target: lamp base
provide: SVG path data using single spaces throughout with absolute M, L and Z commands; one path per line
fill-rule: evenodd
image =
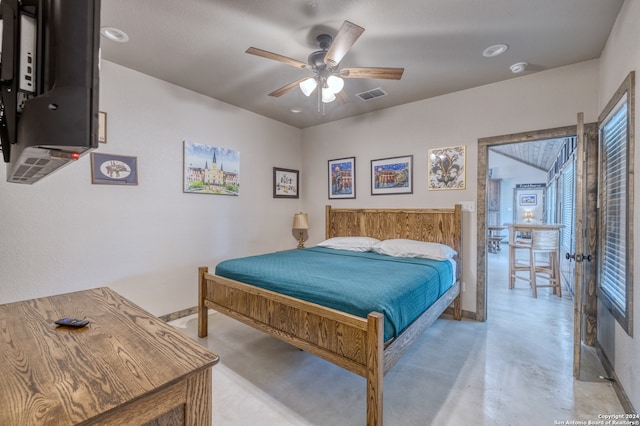
M 298 244 L 297 249 L 300 249 L 305 248 L 304 243 L 305 240 L 304 239 L 303 232 L 300 232 L 298 240 Z

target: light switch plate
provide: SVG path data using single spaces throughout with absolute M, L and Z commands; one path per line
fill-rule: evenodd
M 458 203 L 462 205 L 462 211 L 467 212 L 475 212 L 476 208 L 475 207 L 476 204 L 475 201 L 462 201 Z

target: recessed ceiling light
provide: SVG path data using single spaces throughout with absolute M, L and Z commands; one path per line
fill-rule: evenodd
M 101 27 L 101 34 L 107 38 L 113 41 L 121 43 L 125 43 L 129 40 L 129 36 L 123 31 L 119 29 L 112 27 Z
M 484 57 L 488 57 L 489 58 L 498 56 L 504 53 L 508 50 L 509 46 L 505 44 L 496 44 L 486 48 L 482 53 Z
M 519 62 L 510 66 L 511 71 L 516 74 L 525 71 L 525 70 L 528 65 L 528 63 L 526 62 Z
M 291 112 L 295 114 L 302 112 L 302 109 L 297 107 L 293 107 L 295 108 L 291 108 L 290 111 Z

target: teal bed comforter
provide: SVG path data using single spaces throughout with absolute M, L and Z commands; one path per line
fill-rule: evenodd
M 214 271 L 216 275 L 232 279 L 365 318 L 374 311 L 384 314 L 384 337 L 385 341 L 397 336 L 446 291 L 454 283 L 454 268 L 452 262 L 417 258 L 392 257 L 371 252 L 358 252 L 320 247 L 311 247 L 229 260 L 219 263 Z

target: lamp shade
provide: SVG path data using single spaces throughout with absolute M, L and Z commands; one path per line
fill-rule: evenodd
M 329 89 L 331 88 L 322 88 L 322 102 L 327 103 L 329 103 L 335 100 L 336 98 L 335 94 Z
M 309 78 L 299 83 L 300 88 L 304 94 L 308 97 L 314 91 L 317 86 L 317 80 L 314 78 Z
M 308 218 L 306 213 L 296 213 L 298 214 L 294 214 L 293 227 L 291 227 L 295 230 L 305 230 L 309 229 L 308 222 Z
M 335 94 L 339 93 L 344 87 L 344 80 L 341 78 L 334 75 L 332 75 L 327 78 L 327 84 L 330 91 Z

